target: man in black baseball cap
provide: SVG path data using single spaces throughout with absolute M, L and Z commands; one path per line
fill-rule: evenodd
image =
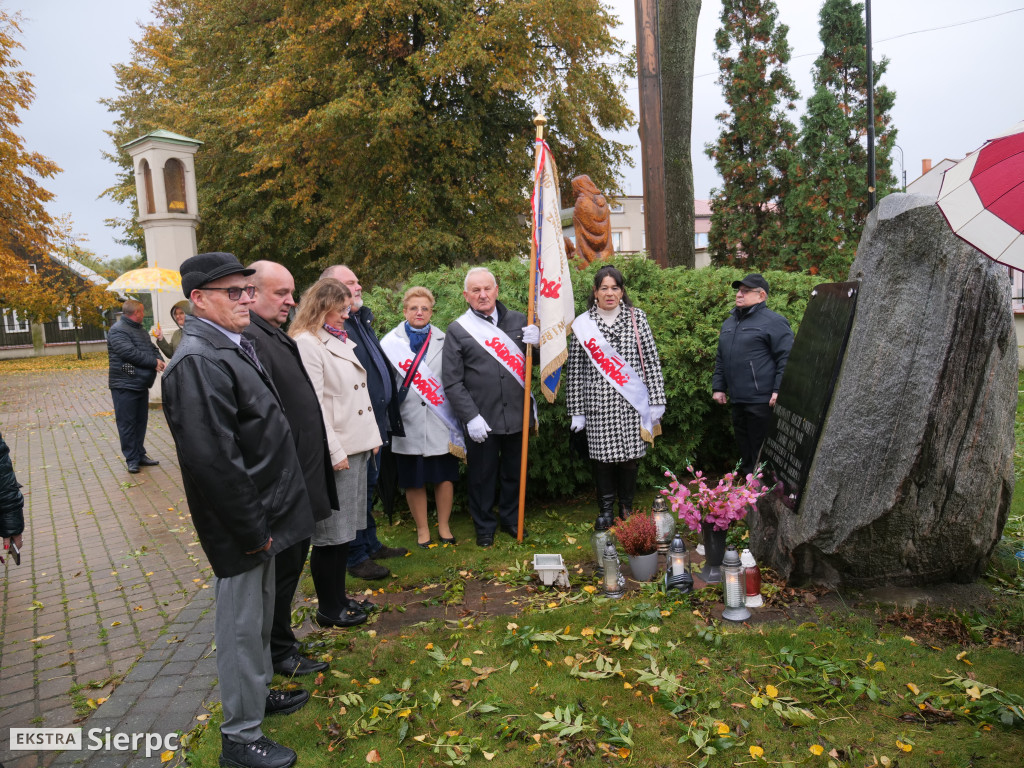
M 786 319 L 766 307 L 769 285 L 761 274 L 754 273 L 732 283 L 736 291 L 735 306 L 721 328 L 712 385 L 714 402 L 724 405 L 731 399 L 731 412 L 735 436 L 741 455 L 741 470 L 744 475 L 753 472 L 759 452 L 771 422 L 771 410 L 776 401 L 783 373 L 794 338 L 790 325 Z
M 309 538 L 314 530 L 309 498 L 291 429 L 279 397 L 251 339 L 241 335 L 248 326 L 256 288 L 249 279 L 255 270 L 246 268 L 230 253 L 214 252 L 191 257 L 180 266 L 183 292 L 193 303 L 193 315 L 186 317 L 182 341 L 163 376 L 163 409 L 175 443 L 186 496 L 199 540 L 214 572 L 216 658 L 223 715 L 220 765 L 241 768 L 286 768 L 296 763 L 296 752 L 265 737 L 261 725 L 265 715 L 294 713 L 308 701 L 309 693 L 301 689 L 277 690 L 268 688 L 274 674 L 269 641 L 275 605 L 275 555 Z

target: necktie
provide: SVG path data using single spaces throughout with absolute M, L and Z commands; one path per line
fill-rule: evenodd
M 251 341 L 243 336 L 240 340 L 239 344 L 244 353 L 249 357 L 256 366 L 258 370 L 262 371 L 263 369 L 256 354 L 255 349 Z

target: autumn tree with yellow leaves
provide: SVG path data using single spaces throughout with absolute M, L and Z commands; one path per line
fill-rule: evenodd
M 119 94 L 106 103 L 116 117 L 112 135 L 116 147 L 160 127 L 205 142 L 195 162 L 202 223 L 198 232 L 200 250 L 230 250 L 244 260 L 271 259 L 288 265 L 301 283 L 314 278 L 325 264 L 345 262 L 367 282 L 394 282 L 416 270 L 526 254 L 530 237 L 520 217 L 528 214 L 533 165 L 534 115 L 541 108 L 548 118 L 549 140 L 566 188 L 574 174 L 587 173 L 602 190 L 615 191 L 617 166 L 628 161 L 626 146 L 601 135 L 628 127 L 634 119 L 622 95 L 630 64 L 621 42 L 612 36 L 613 18 L 599 0 L 401 0 L 384 3 L 354 0 L 242 3 L 231 0 L 157 0 L 154 23 L 144 27 L 130 61 L 116 68 Z M 130 159 L 118 150 L 122 176 L 111 197 L 135 200 Z
M 44 207 L 53 195 L 40 184 L 61 171 L 57 165 L 38 153 L 29 151 L 17 130 L 21 122 L 18 111 L 29 108 L 34 96 L 30 74 L 20 69 L 15 53 L 21 46 L 17 39 L 20 29 L 17 17 L 0 8 L 0 307 L 18 312 L 19 316 L 41 322 L 52 320 L 67 311 L 77 327 L 84 323 L 100 324 L 103 320 L 102 311 L 117 299 L 68 268 L 68 259 L 73 259 L 78 250 L 70 234 L 70 220 L 53 218 Z

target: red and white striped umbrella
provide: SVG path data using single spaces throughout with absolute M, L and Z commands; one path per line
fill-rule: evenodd
M 937 204 L 955 234 L 997 262 L 1024 270 L 1024 120 L 993 139 L 945 172 Z

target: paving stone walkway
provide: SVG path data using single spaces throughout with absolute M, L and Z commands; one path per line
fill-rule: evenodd
M 8 444 L 26 499 L 26 546 L 21 566 L 0 566 L 0 692 L 0 764 L 8 768 L 79 764 L 94 766 L 159 765 L 159 757 L 142 761 L 129 752 L 31 752 L 10 750 L 10 727 L 111 727 L 112 732 L 145 732 L 158 722 L 161 732 L 191 729 L 213 695 L 215 672 L 210 646 L 212 635 L 212 574 L 191 527 L 171 437 L 159 410 L 151 410 L 146 449 L 161 465 L 130 476 L 121 457 L 105 370 L 3 374 L 0 378 L 0 430 Z M 107 699 L 94 710 L 87 703 Z

